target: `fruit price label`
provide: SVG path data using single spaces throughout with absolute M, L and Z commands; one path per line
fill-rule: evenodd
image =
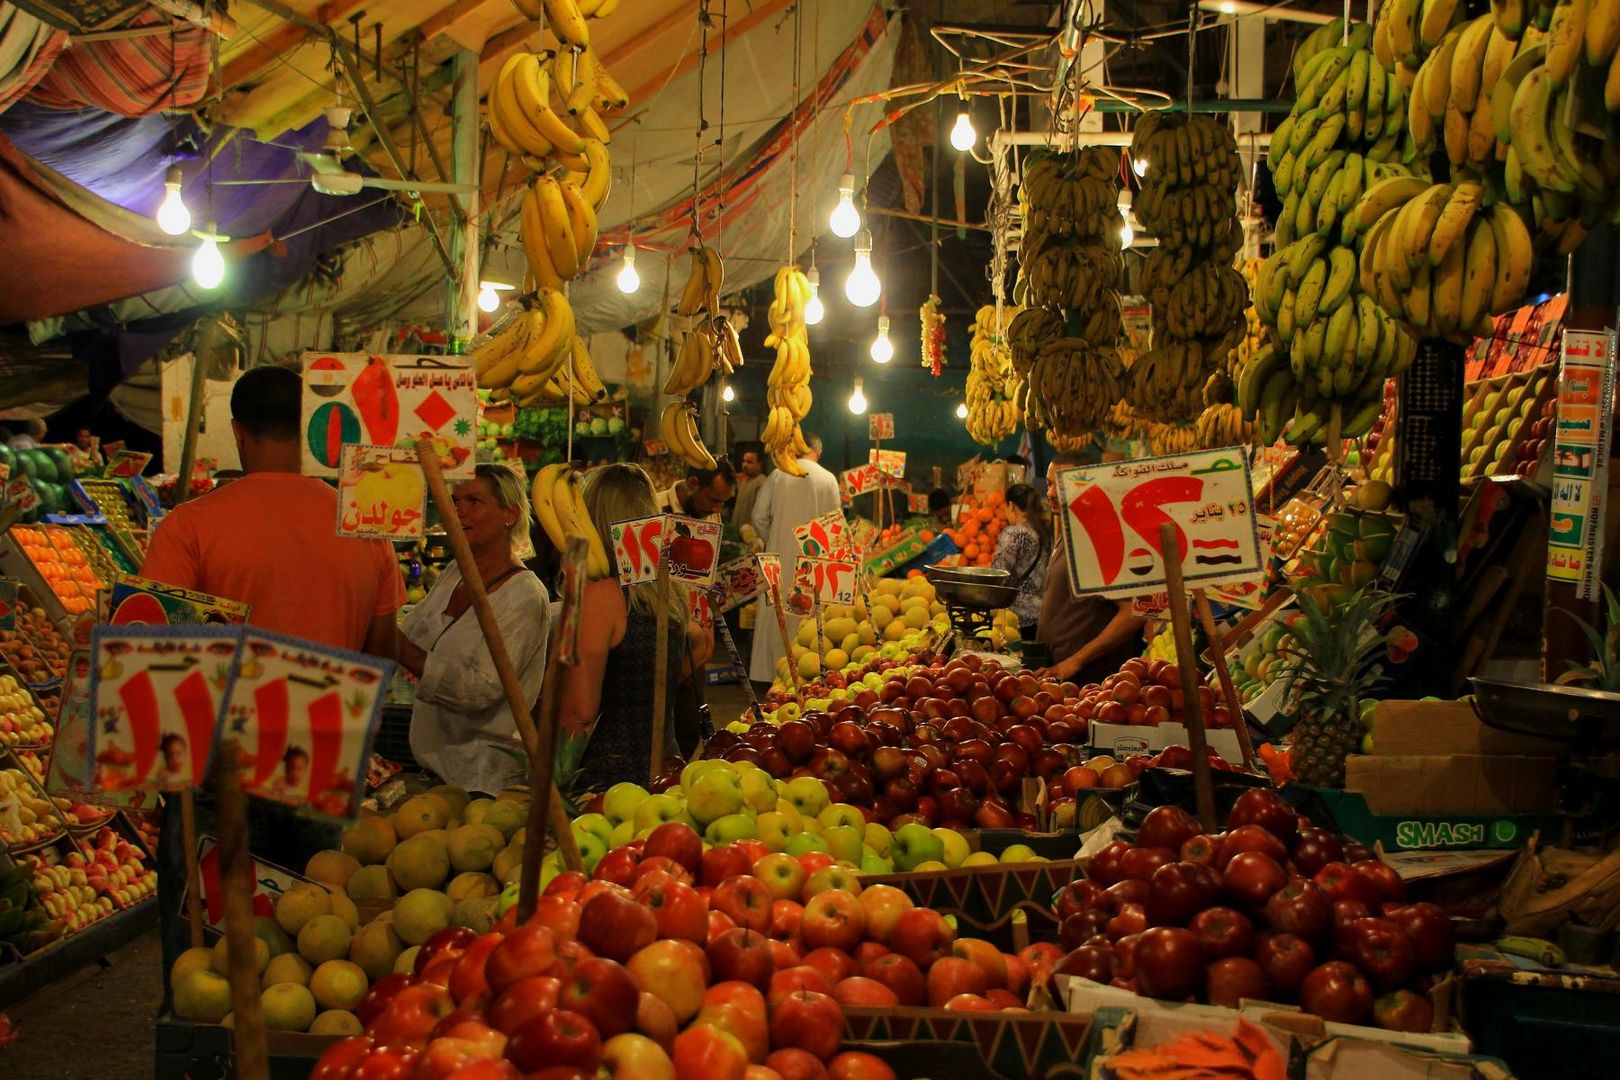
M 248 627 L 243 634 L 218 737 L 219 741 L 236 740 L 244 791 L 259 798 L 309 810 L 330 818 L 353 818 L 358 814 L 373 740 L 395 664 L 377 658 Z
M 746 555 L 721 565 L 717 570 L 715 583 L 710 591 L 712 603 L 720 612 L 728 612 L 746 604 L 767 590 L 768 586 L 758 555 Z
M 344 445 L 361 444 L 401 448 L 413 454 L 417 440 L 431 440 L 447 480 L 471 479 L 474 474 L 478 408 L 476 374 L 461 357 L 381 356 L 362 353 L 305 353 L 303 371 L 301 471 L 308 476 L 340 477 Z
M 613 551 L 621 584 L 629 585 L 654 580 L 657 576 L 660 561 L 666 548 L 669 554 L 669 579 L 706 589 L 714 582 L 719 556 L 722 526 L 719 522 L 676 515 L 660 515 L 611 524 Z
M 908 512 L 912 514 L 927 514 L 929 507 L 927 493 L 912 493 L 907 495 L 907 504 Z
M 152 458 L 151 454 L 121 449 L 109 457 L 102 474 L 108 478 L 128 479 L 142 474 Z
M 871 449 L 869 453 L 869 463 L 876 468 L 878 472 L 888 477 L 899 479 L 904 477 L 906 461 L 906 453 L 902 451 Z
M 142 578 L 126 575 L 115 582 L 110 592 L 108 622 L 114 625 L 162 625 L 219 624 L 238 625 L 247 621 L 251 605 L 229 599 L 189 590 Z
M 828 557 L 844 548 L 847 543 L 847 524 L 841 510 L 832 510 L 794 529 L 794 535 L 798 542 L 800 555 L 816 557 Z
M 48 793 L 95 805 L 131 809 L 156 806 L 158 796 L 154 790 L 98 790 L 95 786 L 95 771 L 91 746 L 93 731 L 89 689 L 92 669 L 91 652 L 87 647 L 73 650 L 69 657 L 44 784 Z
M 871 413 L 869 417 L 869 439 L 874 441 L 889 440 L 895 438 L 894 419 L 892 413 Z
M 840 474 L 843 485 L 843 495 L 846 500 L 863 495 L 876 489 L 880 482 L 880 474 L 876 464 L 868 464 L 845 470 Z
M 853 561 L 800 556 L 796 562 L 793 587 L 794 597 L 809 601 L 808 606 L 851 605 L 855 603 L 858 565 Z
M 418 540 L 424 533 L 426 497 L 425 479 L 414 449 L 392 446 L 350 444 L 342 447 L 338 489 L 339 493 L 337 531 L 340 536 L 390 540 Z
M 91 631 L 89 692 L 91 787 L 104 791 L 171 791 L 201 786 L 206 776 L 242 630 L 228 627 L 100 626 Z
M 1610 330 L 1564 330 L 1556 414 L 1547 563 L 1547 577 L 1575 584 L 1578 598 L 1598 599 L 1598 574 L 1603 563 L 1604 495 L 1609 483 L 1608 472 L 1616 392 L 1614 338 Z
M 1188 454 L 1147 458 L 1071 468 L 1058 473 L 1061 526 L 1070 569 L 1071 590 L 1075 596 L 1125 596 L 1162 591 L 1167 583 L 1158 530 L 1166 522 L 1174 526 L 1188 586 L 1201 586 L 1246 581 L 1262 571 L 1246 457 L 1239 447 Z

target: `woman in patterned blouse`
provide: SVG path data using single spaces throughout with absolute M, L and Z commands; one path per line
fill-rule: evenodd
M 1019 620 L 1021 638 L 1026 641 L 1035 640 L 1042 595 L 1053 546 L 1051 523 L 1043 500 L 1031 485 L 1017 484 L 1007 489 L 1005 511 L 1008 524 L 1000 533 L 992 566 L 1010 572 L 1010 583 L 1019 589 L 1011 607 Z

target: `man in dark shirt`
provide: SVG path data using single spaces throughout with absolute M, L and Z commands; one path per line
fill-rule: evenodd
M 1037 676 L 1072 681 L 1080 685 L 1098 682 L 1118 670 L 1123 661 L 1139 649 L 1143 620 L 1132 615 L 1131 599 L 1117 600 L 1094 596 L 1077 600 L 1071 591 L 1066 545 L 1055 540 L 1046 579 L 1039 616 L 1039 639 L 1049 649 L 1054 663 L 1038 671 Z M 1057 472 L 1091 462 L 1081 452 L 1063 452 L 1055 456 L 1046 470 L 1046 492 L 1054 523 L 1061 521 L 1065 512 L 1058 502 Z

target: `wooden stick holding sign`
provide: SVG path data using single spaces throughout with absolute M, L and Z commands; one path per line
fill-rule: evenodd
M 1206 591 L 1200 587 L 1192 591 L 1194 603 L 1201 624 L 1208 640 L 1212 661 L 1228 711 L 1232 717 L 1245 767 L 1251 771 L 1257 770 L 1253 749 L 1242 708 L 1242 703 L 1237 693 L 1228 668 L 1224 650 Z
M 581 536 L 570 536 L 562 556 L 564 586 L 558 628 L 547 654 L 547 665 L 542 688 L 535 746 L 530 755 L 530 796 L 525 836 L 544 837 L 546 825 L 545 815 L 552 802 L 562 669 L 578 665 L 578 613 L 587 572 L 587 543 Z M 518 923 L 523 926 L 533 916 L 540 891 L 539 883 L 544 844 L 525 842 L 519 882 Z M 570 843 L 575 842 L 570 829 L 565 829 Z
M 787 662 L 787 666 L 792 684 L 796 692 L 800 690 L 802 684 L 797 665 L 793 659 L 792 640 L 788 630 L 779 578 L 775 583 L 768 582 L 767 585 L 780 639 Z
M 669 554 L 666 538 L 661 535 L 659 541 L 659 555 L 656 580 L 656 605 L 655 676 L 653 695 L 649 774 L 649 780 L 659 774 L 663 760 L 666 728 L 667 690 L 667 676 L 670 664 L 669 633 L 669 608 L 670 600 L 668 558 Z
M 1166 522 L 1159 528 L 1159 545 L 1165 568 L 1167 589 L 1177 652 L 1177 659 L 1184 697 L 1188 746 L 1191 753 L 1197 814 L 1207 833 L 1218 828 L 1214 807 L 1213 785 L 1207 751 L 1207 743 L 1199 693 L 1200 682 L 1196 666 L 1190 615 L 1180 552 L 1178 528 L 1174 523 Z
M 201 905 L 201 877 L 197 859 L 197 839 L 195 803 L 192 791 L 188 788 L 179 793 L 182 823 L 182 837 L 184 845 L 187 877 L 186 912 L 189 925 L 191 948 L 202 947 L 205 943 Z
M 425 478 L 468 592 L 470 603 L 489 651 L 509 707 L 532 763 L 542 752 L 539 735 L 534 724 L 520 681 L 513 665 L 472 553 L 460 524 L 433 445 L 429 440 L 418 440 L 416 450 Z M 569 870 L 582 870 L 582 863 L 566 812 L 559 797 L 550 784 L 548 774 L 545 792 L 531 791 L 531 798 L 543 800 L 548 809 L 552 832 Z M 527 833 L 527 843 L 543 848 L 545 837 Z M 555 726 L 550 736 L 554 745 Z
M 266 1032 L 261 1005 L 261 986 L 255 958 L 253 896 L 256 888 L 254 862 L 250 852 L 246 816 L 246 796 L 241 782 L 238 746 L 232 739 L 218 747 L 217 804 L 222 897 L 234 1028 L 234 1075 L 241 1080 L 269 1080 L 269 1064 Z

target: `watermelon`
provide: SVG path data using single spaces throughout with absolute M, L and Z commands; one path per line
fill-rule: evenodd
M 23 452 L 32 465 L 31 475 L 49 483 L 55 483 L 57 479 L 57 472 L 55 464 L 48 454 L 41 450 L 31 449 Z
M 57 482 L 65 484 L 73 477 L 73 471 L 71 461 L 66 451 L 60 447 L 51 446 L 42 448 L 42 452 L 52 461 L 57 473 Z
M 15 452 L 3 443 L 0 443 L 0 465 L 4 465 L 10 468 L 14 472 L 16 471 L 15 458 Z

